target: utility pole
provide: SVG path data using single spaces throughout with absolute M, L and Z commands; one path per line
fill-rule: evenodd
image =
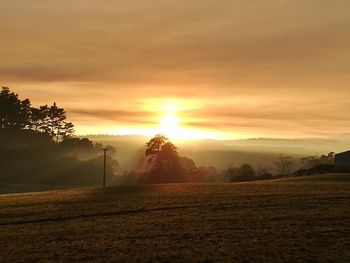
M 106 159 L 108 148 L 104 148 L 102 149 L 104 152 L 104 160 L 103 175 L 103 187 L 106 187 Z

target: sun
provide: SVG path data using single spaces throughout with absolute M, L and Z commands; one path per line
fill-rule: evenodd
M 223 138 L 223 137 L 213 130 L 207 130 L 201 127 L 196 127 L 196 122 L 201 123 L 202 119 L 198 117 L 191 116 L 191 110 L 200 108 L 199 105 L 187 100 L 186 101 L 174 98 L 166 99 L 154 99 L 145 102 L 144 110 L 153 114 L 149 116 L 149 123 L 146 123 L 141 126 L 136 126 L 132 127 L 126 126 L 112 129 L 112 132 L 105 132 L 117 135 L 140 135 L 150 137 L 160 134 L 177 143 L 181 143 L 185 141 L 204 139 L 212 139 L 219 140 Z
M 177 128 L 180 120 L 175 114 L 170 113 L 166 113 L 166 114 L 162 116 L 160 121 L 161 125 L 161 127 L 168 129 L 170 129 Z
M 201 131 L 203 130 L 194 129 L 190 127 L 183 126 L 182 120 L 183 119 L 179 117 L 180 109 L 175 103 L 167 102 L 162 109 L 163 113 L 159 120 L 159 127 L 156 131 L 161 134 L 172 140 L 178 141 L 179 140 L 201 139 L 212 138 L 216 138 L 216 135 L 211 132 Z M 186 124 L 186 117 L 185 122 Z M 183 117 L 185 116 L 180 116 Z
M 208 139 L 208 138 L 215 139 L 218 137 L 212 132 L 202 130 L 191 127 L 186 126 L 186 122 L 188 124 L 189 120 L 185 115 L 179 115 L 184 113 L 184 108 L 179 106 L 178 104 L 173 101 L 167 101 L 160 109 L 162 113 L 159 118 L 159 126 L 154 129 L 154 134 L 162 134 L 171 140 L 178 141 L 185 140 Z
M 170 138 L 174 138 L 178 137 L 179 133 L 181 130 L 180 125 L 179 127 L 180 118 L 173 113 L 165 113 L 160 119 L 160 132 L 166 136 Z

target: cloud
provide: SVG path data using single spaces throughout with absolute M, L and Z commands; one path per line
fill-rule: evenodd
M 135 125 L 140 124 L 159 124 L 152 120 L 154 113 L 147 111 L 139 111 L 117 110 L 93 109 L 69 109 L 69 113 L 77 118 L 81 117 L 86 118 L 96 119 L 102 122 L 105 120 L 110 121 L 117 123 L 131 123 Z
M 348 61 L 342 54 L 348 53 L 349 35 L 349 20 L 344 9 L 350 5 L 342 1 L 337 5 L 324 2 L 316 8 L 312 4 L 299 1 L 284 1 L 283 5 L 272 1 L 248 3 L 241 1 L 230 3 L 226 1 L 202 1 L 201 5 L 193 1 L 181 2 L 152 0 L 147 4 L 130 4 L 124 1 L 103 1 L 99 4 L 84 0 L 84 5 L 79 6 L 80 1 L 69 2 L 65 1 L 38 4 L 30 0 L 24 4 L 14 0 L 14 4 L 2 3 L 4 14 L 1 29 L 4 34 L 2 45 L 2 61 L 10 61 L 14 68 L 0 69 L 0 77 L 7 79 L 17 79 L 23 81 L 87 81 L 93 78 L 98 81 L 112 81 L 116 83 L 164 83 L 185 84 L 224 83 L 231 86 L 246 80 L 253 81 L 275 82 L 281 77 L 289 81 L 315 73 L 319 76 L 319 71 L 341 73 L 342 65 Z M 14 19 L 12 13 L 19 13 L 21 19 Z
M 193 1 L 151 0 L 147 1 L 105 0 L 100 1 L 84 0 L 22 1 L 1 1 L 0 31 L 2 36 L 0 47 L 0 80 L 17 92 L 31 98 L 34 103 L 56 100 L 65 107 L 77 123 L 97 120 L 138 125 L 144 122 L 154 124 L 154 117 L 147 116 L 156 112 L 138 108 L 137 102 L 151 98 L 187 98 L 204 103 L 198 111 L 186 112 L 185 122 L 190 126 L 223 129 L 262 129 L 267 135 L 269 130 L 290 130 L 307 134 L 321 129 L 337 133 L 349 128 L 344 112 L 348 112 L 350 108 L 345 102 L 349 100 L 350 34 L 349 1 L 292 0 L 282 1 L 235 1 L 213 0 Z

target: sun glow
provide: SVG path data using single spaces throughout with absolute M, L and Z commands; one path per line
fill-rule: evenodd
M 184 102 L 173 99 L 164 101 L 156 100 L 148 101 L 143 108 L 155 114 L 148 116 L 150 123 L 149 125 L 132 126 L 128 125 L 116 127 L 110 127 L 94 133 L 121 135 L 139 135 L 152 137 L 157 134 L 162 134 L 173 141 L 186 140 L 211 139 L 220 140 L 224 138 L 223 134 L 221 134 L 215 131 L 206 130 L 187 125 L 188 123 L 192 123 L 194 121 L 188 116 L 186 116 L 186 112 L 196 108 L 199 105 L 192 105 L 189 101 Z
M 166 112 L 160 117 L 159 123 L 159 128 L 158 133 L 160 133 L 172 140 L 196 139 L 213 138 L 211 139 L 217 138 L 215 134 L 209 132 L 193 129 L 188 128 L 181 125 L 182 118 L 178 116 L 180 110 L 175 104 L 171 103 L 166 103 L 162 110 Z
M 181 127 L 179 126 L 180 118 L 178 117 L 173 113 L 165 113 L 160 119 L 160 133 L 161 133 L 170 138 L 173 139 L 177 137 L 181 134 Z

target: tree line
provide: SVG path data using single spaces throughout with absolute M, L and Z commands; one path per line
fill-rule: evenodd
M 79 186 L 94 185 L 100 185 L 103 165 L 103 158 L 101 157 L 103 145 L 94 143 L 87 138 L 81 138 L 73 136 L 74 130 L 74 124 L 68 121 L 66 111 L 55 103 L 51 105 L 44 105 L 37 107 L 33 107 L 29 99 L 25 99 L 21 100 L 17 94 L 13 92 L 7 87 L 3 87 L 0 93 L 0 183 L 19 184 L 75 185 Z M 115 148 L 110 146 L 105 146 L 110 149 L 107 164 L 107 179 L 110 184 L 119 169 L 119 163 L 112 157 L 115 152 Z
M 197 166 L 193 160 L 187 157 L 179 155 L 178 147 L 163 135 L 158 134 L 145 144 L 144 160 L 140 162 L 142 169 L 138 169 L 124 172 L 124 179 L 145 183 L 170 183 L 193 182 L 243 182 L 261 180 L 267 180 L 292 176 L 309 175 L 321 173 L 332 172 L 334 159 L 334 153 L 329 153 L 328 155 L 304 157 L 299 160 L 290 156 L 284 155 L 278 156 L 272 167 L 264 166 L 259 166 L 254 168 L 250 163 L 244 163 L 239 166 L 231 165 L 219 172 L 213 166 Z M 148 164 L 145 167 L 144 163 Z M 296 168 L 301 166 L 301 169 Z
M 68 122 L 66 113 L 64 109 L 57 106 L 55 102 L 51 106 L 45 105 L 37 107 L 33 107 L 29 99 L 21 100 L 17 94 L 13 92 L 12 93 L 8 87 L 2 87 L 0 94 L 0 129 L 17 130 L 21 130 L 26 129 L 47 134 L 54 138 L 56 142 L 71 138 L 74 132 L 74 126 L 72 122 Z
M 289 175 L 292 162 L 291 157 L 281 156 L 275 164 L 278 169 L 278 175 L 273 175 L 268 167 L 259 167 L 255 170 L 249 163 L 245 163 L 238 167 L 231 165 L 219 173 L 214 166 L 201 166 L 197 167 L 194 161 L 187 157 L 179 155 L 177 146 L 173 144 L 170 140 L 163 135 L 159 134 L 146 143 L 145 157 L 145 161 L 148 165 L 142 169 L 124 173 L 125 177 L 134 177 L 134 180 L 144 183 L 169 183 L 192 182 L 229 182 L 263 180 L 271 179 L 279 177 L 283 177 Z

